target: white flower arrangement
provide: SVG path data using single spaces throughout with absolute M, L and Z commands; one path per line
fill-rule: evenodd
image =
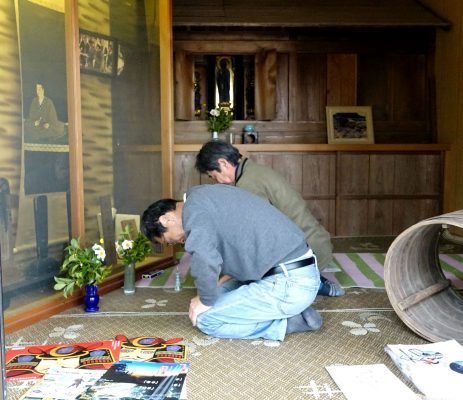
M 72 294 L 76 286 L 80 288 L 88 285 L 101 283 L 110 273 L 113 267 L 103 264 L 107 254 L 101 245 L 95 243 L 91 248 L 81 248 L 79 238 L 71 240 L 70 244 L 65 249 L 65 255 L 63 263 L 60 268 L 61 275 L 54 277 L 56 283 L 53 288 L 56 290 L 62 290 L 65 298 Z
M 151 245 L 148 239 L 140 232 L 135 240 L 127 239 L 128 233 L 124 232 L 119 240 L 115 242 L 117 256 L 123 260 L 123 264 L 126 265 L 137 262 L 142 261 L 145 257 L 151 253 Z
M 230 127 L 233 119 L 233 113 L 224 109 L 220 107 L 209 111 L 207 119 L 208 123 L 209 130 L 212 132 L 222 132 Z
M 104 261 L 106 257 L 106 253 L 104 248 L 100 245 L 95 243 L 92 247 L 92 249 L 94 252 L 97 258 L 98 259 L 103 262 Z

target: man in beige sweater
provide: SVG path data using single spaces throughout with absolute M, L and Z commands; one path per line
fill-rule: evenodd
M 280 174 L 268 167 L 257 164 L 246 158 L 242 157 L 237 148 L 223 141 L 212 141 L 203 145 L 196 158 L 196 167 L 201 173 L 205 173 L 218 183 L 233 185 L 249 191 L 265 199 L 296 223 L 303 230 L 306 239 L 314 251 L 320 272 L 332 261 L 332 245 L 330 235 L 326 230 L 311 213 L 307 207 L 304 199 Z M 322 277 L 319 294 L 327 296 L 341 296 L 345 293 L 342 287 Z

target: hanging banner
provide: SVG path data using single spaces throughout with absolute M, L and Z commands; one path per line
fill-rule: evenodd
M 20 61 L 22 110 L 22 164 L 18 216 L 18 225 L 15 245 L 17 253 L 36 248 L 38 261 L 31 267 L 29 273 L 39 273 L 44 270 L 36 265 L 51 265 L 47 252 L 53 244 L 58 244 L 69 240 L 68 207 L 69 179 L 69 160 L 66 69 L 64 11 L 64 0 L 15 0 Z
M 25 0 L 18 0 L 18 18 L 23 108 L 24 189 L 25 195 L 55 192 L 67 192 L 69 183 L 68 145 L 67 130 L 67 109 L 66 86 L 64 14 L 54 8 L 47 7 L 47 3 Z

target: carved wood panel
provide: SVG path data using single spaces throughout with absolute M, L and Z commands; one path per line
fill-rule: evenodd
M 255 55 L 257 64 L 266 68 L 256 68 L 256 109 L 265 111 L 257 119 L 266 120 L 273 124 L 284 121 L 290 125 L 288 129 L 276 131 L 272 129 L 270 136 L 262 135 L 261 143 L 324 143 L 326 139 L 325 110 L 326 105 L 372 105 L 376 143 L 426 143 L 435 142 L 435 123 L 436 117 L 434 83 L 434 61 L 435 37 L 431 31 L 413 30 L 367 30 L 361 35 L 355 30 L 345 32 L 346 36 L 341 42 L 331 30 L 316 33 L 308 31 L 298 36 L 280 36 L 274 31 L 249 32 L 245 30 L 232 33 L 224 30 L 196 32 L 176 32 L 175 48 L 195 55 L 220 54 L 225 47 L 230 54 Z M 316 124 L 315 129 L 306 126 L 302 131 L 295 125 L 308 122 Z M 182 94 L 178 100 L 176 92 L 175 102 L 189 103 Z M 176 137 L 176 143 L 193 143 L 181 137 Z M 264 62 L 266 57 L 262 49 L 272 55 L 268 64 Z M 185 64 L 185 59 L 179 61 Z
M 255 57 L 255 115 L 257 120 L 271 120 L 275 119 L 276 113 L 276 94 L 277 60 L 277 54 L 275 50 L 267 50 L 258 52 Z

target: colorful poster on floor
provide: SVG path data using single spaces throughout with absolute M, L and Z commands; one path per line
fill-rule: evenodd
M 5 356 L 6 366 L 6 375 L 7 381 L 16 380 L 30 380 L 42 378 L 48 371 L 52 367 L 58 366 L 68 368 L 91 369 L 107 369 L 115 362 L 119 360 L 121 346 L 121 342 L 116 340 L 108 340 L 104 341 L 79 343 L 56 344 L 20 347 L 11 349 L 7 351 Z

